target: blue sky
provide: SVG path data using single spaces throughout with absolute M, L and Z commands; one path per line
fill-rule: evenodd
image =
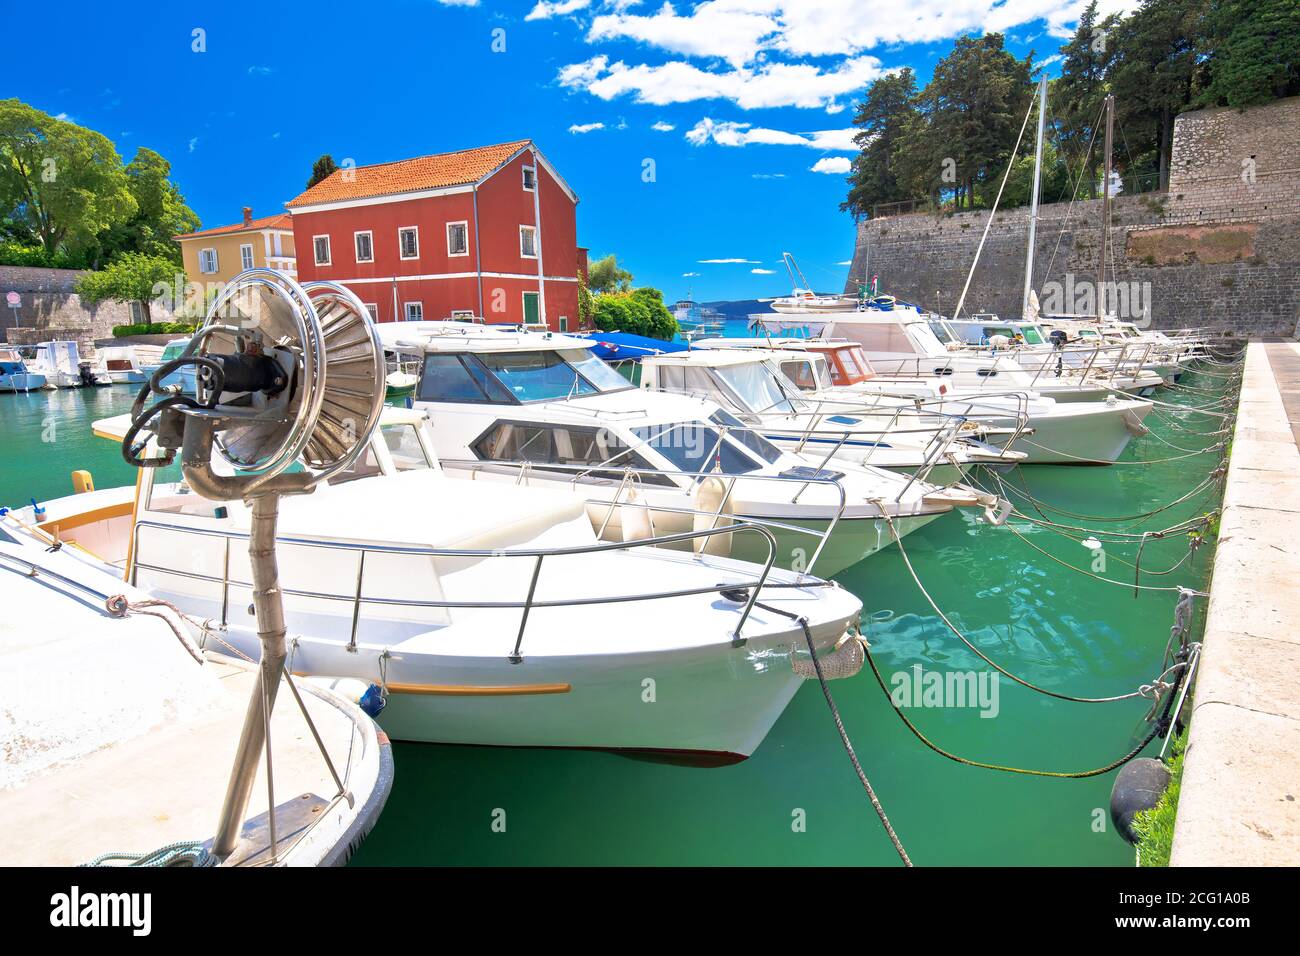
M 670 301 L 688 293 L 701 300 L 781 295 L 790 286 L 779 258 L 789 249 L 818 289 L 842 288 L 853 246 L 853 223 L 840 211 L 854 104 L 875 75 L 910 65 L 924 81 L 957 34 L 1001 30 L 1016 56 L 1051 57 L 1073 26 L 1084 0 L 714 0 L 700 4 L 598 0 L 495 2 L 491 0 L 399 0 L 258 4 L 58 4 L 56 24 L 48 7 L 3 0 L 9 42 L 0 63 L 0 97 L 12 96 L 105 133 L 127 160 L 144 144 L 171 160 L 174 178 L 207 227 L 235 222 L 245 204 L 262 216 L 279 210 L 303 188 L 314 158 L 325 152 L 363 164 L 531 137 L 579 194 L 578 239 L 596 255 L 614 251 L 640 282 L 662 288 Z M 1132 5 L 1125 0 L 1105 0 L 1106 10 Z

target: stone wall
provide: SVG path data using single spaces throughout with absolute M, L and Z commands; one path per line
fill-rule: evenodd
M 1122 284 L 1130 299 L 1130 318 L 1141 321 L 1148 315 L 1155 327 L 1214 327 L 1242 334 L 1295 334 L 1300 315 L 1300 171 L 1300 100 L 1300 96 L 1242 112 L 1216 108 L 1182 115 L 1176 124 L 1169 192 L 1117 197 L 1113 203 L 1106 281 Z M 860 222 L 848 290 L 855 291 L 857 277 L 879 275 L 882 290 L 949 315 L 953 312 L 988 219 L 987 211 L 943 216 L 916 214 Z M 1044 303 L 1063 311 L 1090 311 L 1100 251 L 1101 200 L 1040 206 L 1033 285 Z M 963 306 L 963 314 L 988 310 L 1010 318 L 1021 314 L 1029 209 L 1017 208 L 997 213 Z
M 94 357 L 95 340 L 110 338 L 114 326 L 132 323 L 129 304 L 105 301 L 94 307 L 83 303 L 73 289 L 84 271 L 0 265 L 0 340 L 13 344 L 28 344 L 57 339 L 75 339 L 83 357 Z M 153 321 L 171 321 L 172 313 L 160 301 L 152 304 Z M 11 291 L 20 294 L 20 307 L 16 310 L 8 307 L 3 298 Z

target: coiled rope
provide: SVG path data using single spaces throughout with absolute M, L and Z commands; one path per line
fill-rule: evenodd
M 111 852 L 103 854 L 86 863 L 79 865 L 83 867 L 107 867 L 116 862 L 123 862 L 128 867 L 190 867 L 201 868 L 212 867 L 217 864 L 217 859 L 209 851 L 204 843 L 188 841 L 172 843 L 152 851 L 141 853 Z

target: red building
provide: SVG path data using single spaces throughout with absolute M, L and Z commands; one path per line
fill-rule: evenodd
M 575 212 L 578 197 L 529 140 L 375 165 L 337 170 L 287 204 L 292 217 L 299 282 L 325 278 L 346 284 L 368 305 L 378 321 L 483 317 L 490 322 L 541 322 L 558 331 L 578 329 L 578 276 L 587 266 L 577 245 Z

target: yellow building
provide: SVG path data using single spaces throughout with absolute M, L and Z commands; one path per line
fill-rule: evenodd
M 184 268 L 190 282 L 208 290 L 250 268 L 274 268 L 296 277 L 296 259 L 291 217 L 284 213 L 253 220 L 251 207 L 244 207 L 242 223 L 207 229 L 174 237 L 182 249 Z

